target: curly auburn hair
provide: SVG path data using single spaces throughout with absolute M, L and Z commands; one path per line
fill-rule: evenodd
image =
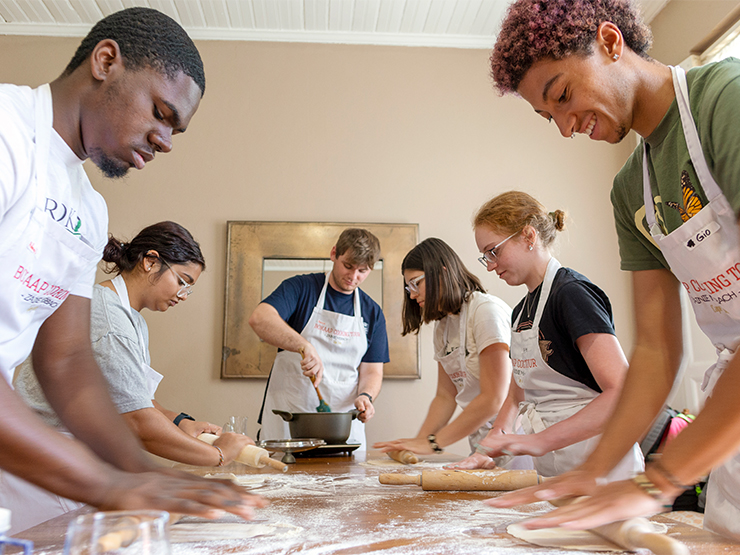
M 186 32 L 174 19 L 154 9 L 141 7 L 134 7 L 115 12 L 96 23 L 81 43 L 62 74 L 69 75 L 88 58 L 98 43 L 105 39 L 114 40 L 118 45 L 127 68 L 134 70 L 151 67 L 172 80 L 180 71 L 190 77 L 198 86 L 203 97 L 206 83 L 202 60 L 195 45 Z
M 643 58 L 650 59 L 647 54 L 652 42 L 652 32 L 643 22 L 638 12 L 629 0 L 517 0 L 507 11 L 490 58 L 491 74 L 497 89 L 501 95 L 516 92 L 524 76 L 534 63 L 546 58 L 559 60 L 573 54 L 588 55 L 593 54 L 593 46 L 599 25 L 606 21 L 613 23 L 619 28 L 628 47 Z

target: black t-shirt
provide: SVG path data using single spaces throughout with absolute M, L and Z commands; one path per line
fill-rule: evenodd
M 553 282 L 548 300 L 545 305 L 539 327 L 539 339 L 544 361 L 553 369 L 559 373 L 583 384 L 597 392 L 602 392 L 575 343 L 578 338 L 591 333 L 604 333 L 615 335 L 611 304 L 606 294 L 583 275 L 571 269 L 562 267 L 558 271 Z M 531 330 L 535 311 L 535 301 L 539 300 L 542 285 L 529 294 L 514 308 L 512 316 L 512 326 L 525 306 L 528 310 L 523 314 L 516 331 Z

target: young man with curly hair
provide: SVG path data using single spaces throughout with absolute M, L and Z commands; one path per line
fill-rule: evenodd
M 154 156 L 172 150 L 172 135 L 184 132 L 198 107 L 205 88 L 203 65 L 195 45 L 176 21 L 153 9 L 134 8 L 111 14 L 94 26 L 61 76 L 37 89 L 6 84 L 0 86 L 0 375 L 0 506 L 13 509 L 13 533 L 70 509 L 68 505 L 49 508 L 42 497 L 49 492 L 103 509 L 159 509 L 214 517 L 223 509 L 248 517 L 258 500 L 232 487 L 162 470 L 150 461 L 114 406 L 93 355 L 90 338 L 91 298 L 97 265 L 107 240 L 107 209 L 102 196 L 93 189 L 81 165 L 89 157 L 108 177 L 121 177 L 131 168 L 142 169 Z M 10 385 L 14 368 L 32 353 L 37 377 L 49 402 L 77 441 L 49 429 L 15 394 Z M 7 484 L 18 477 L 29 482 L 21 494 Z
M 704 527 L 740 541 L 740 414 L 735 407 L 740 391 L 740 358 L 733 356 L 740 343 L 740 234 L 736 223 L 740 204 L 738 145 L 740 125 L 740 62 L 732 58 L 686 72 L 659 63 L 647 55 L 652 35 L 627 0 L 518 0 L 509 8 L 491 57 L 492 74 L 499 92 L 520 94 L 540 116 L 554 122 L 565 138 L 582 132 L 594 140 L 618 143 L 633 129 L 644 139 L 615 178 L 611 196 L 618 234 L 622 269 L 632 272 L 636 319 L 636 342 L 621 399 L 598 447 L 581 467 L 536 490 L 513 495 L 491 504 L 503 506 L 529 501 L 584 494 L 593 495 L 592 500 L 563 508 L 530 524 L 534 528 L 567 523 L 569 527 L 588 528 L 605 522 L 654 512 L 670 504 L 684 489 L 712 469 Z M 677 375 L 683 353 L 680 292 L 683 286 L 687 291 L 700 326 L 718 350 L 719 360 L 705 375 L 706 391 L 712 393 L 699 417 L 666 448 L 661 459 L 651 462 L 636 479 L 597 487 L 597 483 L 647 430 L 664 404 Z

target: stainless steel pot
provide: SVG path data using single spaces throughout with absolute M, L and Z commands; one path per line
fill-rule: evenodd
M 302 438 L 321 438 L 329 445 L 344 444 L 349 438 L 352 420 L 356 418 L 360 412 L 356 409 L 343 413 L 336 412 L 326 413 L 295 413 L 274 409 L 273 413 L 278 415 L 288 422 L 291 436 L 295 439 Z

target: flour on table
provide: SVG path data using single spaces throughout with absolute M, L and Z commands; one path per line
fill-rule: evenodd
M 419 460 L 419 462 L 414 464 L 405 464 L 389 458 L 385 459 L 372 459 L 359 463 L 361 466 L 370 467 L 392 468 L 395 469 L 399 468 L 416 469 L 442 468 L 446 464 L 452 464 L 448 462 L 438 462 L 431 460 Z
M 243 522 L 200 522 L 196 523 L 179 523 L 170 527 L 170 540 L 174 543 L 182 543 L 212 541 L 242 540 L 261 536 L 287 536 L 294 535 L 300 532 L 303 528 L 286 523 L 262 524 Z
M 587 530 L 570 530 L 562 528 L 551 528 L 535 530 L 529 530 L 518 524 L 512 524 L 507 527 L 506 531 L 511 535 L 532 544 L 547 547 L 553 547 L 563 549 L 589 551 L 601 551 L 624 552 L 624 548 L 620 547 L 605 539 Z M 652 522 L 656 533 L 664 533 L 668 530 L 664 524 Z
M 264 475 L 236 475 L 232 473 L 221 473 L 219 474 L 207 474 L 203 477 L 211 479 L 224 479 L 229 480 L 238 485 L 245 486 L 265 483 L 266 479 Z

